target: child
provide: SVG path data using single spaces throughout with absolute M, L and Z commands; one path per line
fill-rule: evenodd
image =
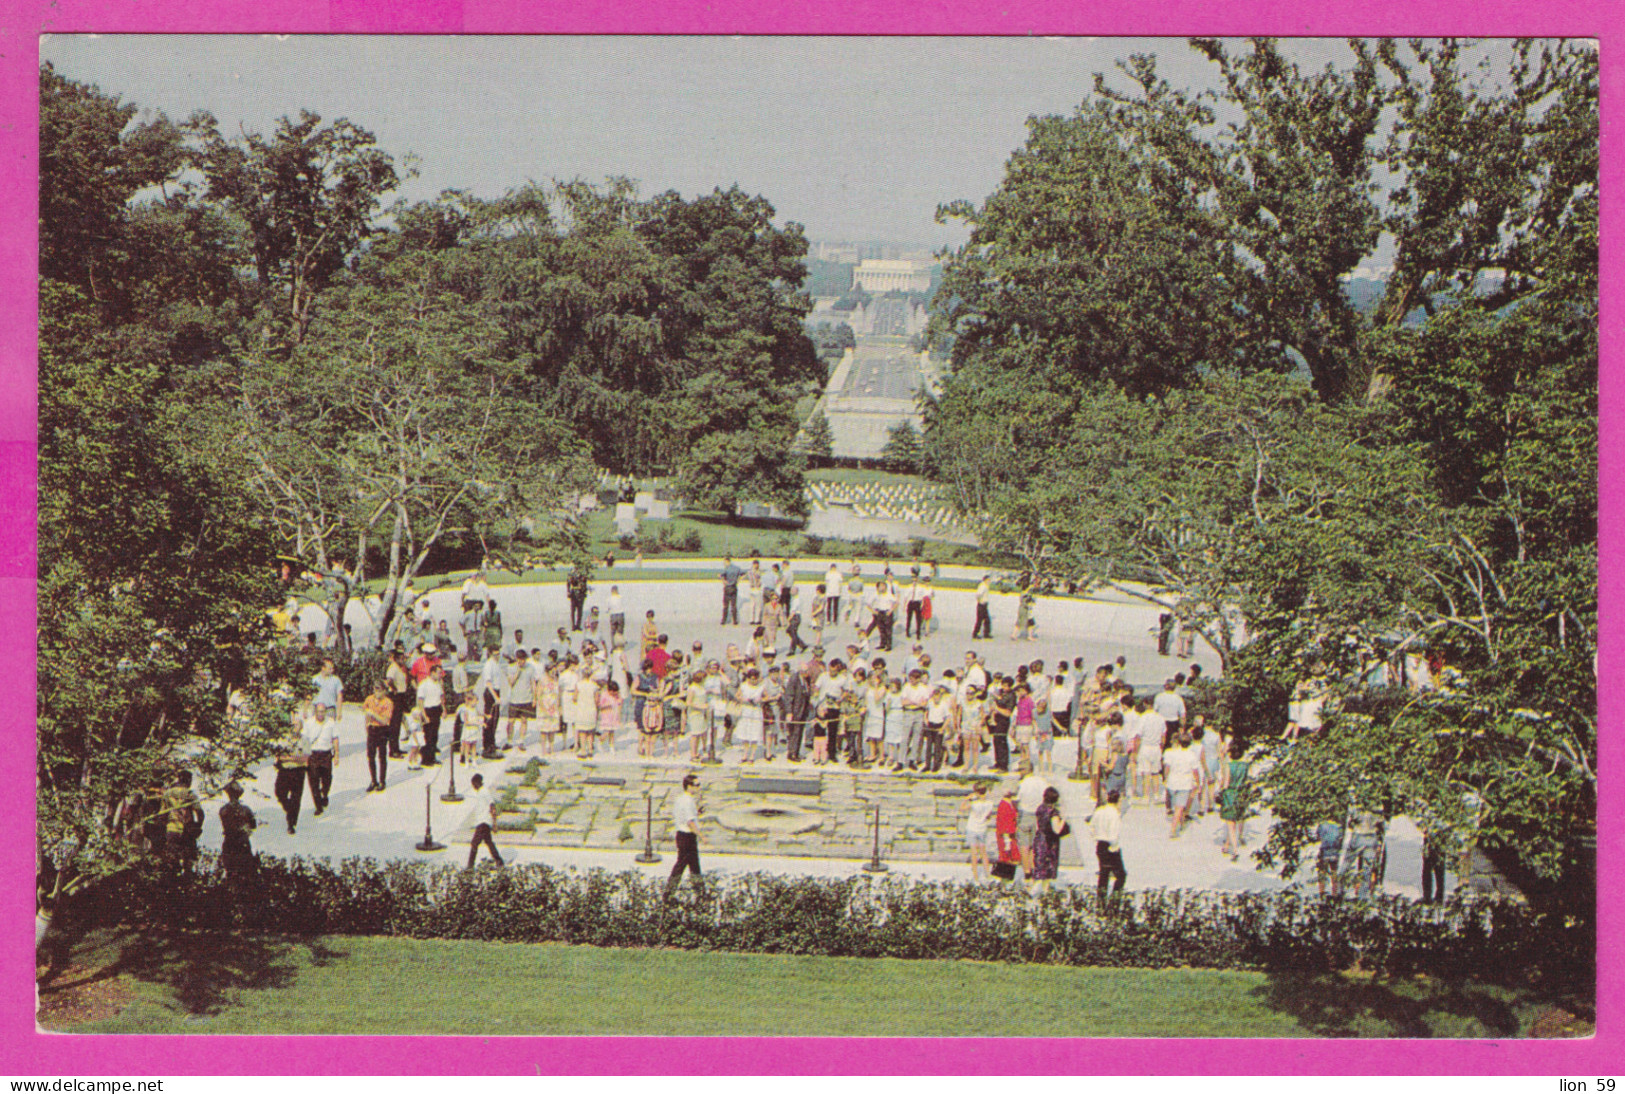
M 924 769 L 928 772 L 939 772 L 945 759 L 944 735 L 952 710 L 952 698 L 949 689 L 944 684 L 938 684 L 933 690 L 927 707 L 924 732 L 925 750 L 925 760 Z
M 1030 764 L 1032 760 L 1032 748 L 1035 732 L 1035 703 L 1030 686 L 1024 682 L 1016 686 L 1016 702 L 1012 733 L 1013 739 L 1019 749 L 1022 760 Z
M 597 736 L 607 751 L 613 753 L 615 733 L 619 726 L 621 718 L 622 700 L 619 684 L 612 679 L 606 681 L 597 699 L 598 713 Z
M 970 856 L 973 881 L 979 880 L 983 870 L 989 868 L 987 857 L 988 825 L 997 804 L 987 797 L 988 783 L 982 782 L 975 785 L 966 805 L 967 817 L 965 824 L 965 837 Z
M 421 769 L 421 753 L 424 743 L 423 729 L 421 709 L 415 707 L 403 716 L 403 725 L 408 743 L 408 755 L 407 766 L 409 770 Z
M 577 684 L 575 708 L 576 738 L 576 748 L 578 756 L 587 758 L 594 754 L 596 743 L 596 731 L 601 712 L 599 705 L 600 683 L 593 675 L 593 668 L 589 662 L 583 669 Z
M 482 731 L 482 719 L 478 704 L 471 695 L 465 698 L 457 710 L 456 731 L 461 741 L 454 741 L 454 745 L 460 744 L 462 761 L 466 764 L 473 762 Z

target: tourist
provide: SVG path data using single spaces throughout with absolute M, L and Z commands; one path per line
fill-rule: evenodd
M 1156 695 L 1151 706 L 1167 725 L 1168 732 L 1173 733 L 1184 727 L 1187 720 L 1187 710 L 1185 702 L 1177 693 L 1178 681 L 1171 678 L 1165 681 L 1163 690 Z
M 811 712 L 812 690 L 814 663 L 810 662 L 798 669 L 794 665 L 786 666 L 788 675 L 785 681 L 782 703 L 787 759 L 793 763 L 801 763 L 803 743 L 806 735 L 808 718 Z
M 1039 771 L 1047 773 L 1053 771 L 1054 723 L 1051 718 L 1036 716 L 1034 728 L 1033 747 L 1035 755 L 1035 765 Z M 1038 687 L 1042 690 L 1044 677 L 1036 677 Z
M 481 753 L 484 759 L 491 760 L 501 758 L 496 743 L 496 733 L 498 725 L 504 715 L 503 707 L 507 684 L 507 673 L 497 646 L 490 645 L 476 686 L 483 706 L 482 741 Z
M 1150 802 L 1158 797 L 1161 787 L 1163 766 L 1163 743 L 1166 732 L 1166 723 L 1151 710 L 1149 700 L 1142 698 L 1129 713 L 1124 715 L 1125 720 L 1132 718 L 1137 745 L 1136 762 L 1136 791 L 1143 786 L 1144 796 Z
M 1353 814 L 1348 827 L 1348 853 L 1345 860 L 1345 870 L 1352 875 L 1355 899 L 1364 899 L 1380 892 L 1383 864 L 1384 822 L 1377 814 L 1358 808 Z
M 907 738 L 907 717 L 902 694 L 904 683 L 900 677 L 890 677 L 887 681 L 883 700 L 882 763 L 891 766 L 894 771 L 901 770 L 904 764 L 903 754 Z
M 223 836 L 220 863 L 226 875 L 228 885 L 234 888 L 241 888 L 252 884 L 257 866 L 257 860 L 252 849 L 250 836 L 257 826 L 253 812 L 242 803 L 243 789 L 234 779 L 224 788 L 229 801 L 219 809 L 219 815 Z
M 1019 836 L 1019 822 L 1020 812 L 1016 801 L 1018 791 L 1016 785 L 1010 785 L 998 805 L 995 816 L 995 827 L 998 861 L 993 868 L 993 875 L 1008 883 L 1015 879 L 1016 871 L 1024 866 L 1024 852 Z
M 923 735 L 924 743 L 923 770 L 932 773 L 939 773 L 945 761 L 945 735 L 952 717 L 954 701 L 950 688 L 944 685 L 937 685 L 931 692 L 925 714 Z
M 1239 860 L 1239 849 L 1245 846 L 1244 834 L 1249 804 L 1248 782 L 1250 765 L 1244 758 L 1244 746 L 1240 740 L 1231 740 L 1229 750 L 1229 760 L 1220 772 L 1219 795 L 1219 813 L 1226 826 L 1226 835 L 1223 850 L 1234 861 Z
M 814 762 L 816 766 L 824 766 L 829 762 L 830 744 L 839 731 L 841 700 L 847 684 L 844 661 L 833 659 L 825 670 L 816 677 L 813 689 L 813 704 L 816 715 L 814 723 Z
M 1100 909 L 1104 912 L 1119 899 L 1126 882 L 1126 870 L 1122 857 L 1120 845 L 1121 828 L 1120 791 L 1113 789 L 1107 792 L 1106 804 L 1098 808 L 1090 819 L 1091 835 L 1095 841 L 1098 866 L 1097 898 Z M 1108 881 L 1113 885 L 1108 898 Z
M 438 662 L 431 666 L 427 674 L 417 687 L 417 704 L 422 712 L 424 743 L 422 758 L 423 767 L 438 766 L 438 744 L 440 725 L 444 709 L 444 692 L 441 669 Z M 320 803 L 317 809 L 317 816 L 321 813 Z
M 332 712 L 335 718 L 342 717 L 343 705 L 343 682 L 335 673 L 335 662 L 331 659 L 324 659 L 321 664 L 321 669 L 312 681 L 314 692 L 313 700 L 323 704 Z
M 837 749 L 844 748 L 848 765 L 854 768 L 862 766 L 861 742 L 865 710 L 865 693 L 867 689 L 868 670 L 860 666 L 853 670 L 843 689 L 840 702 L 841 718 L 841 738 Z
M 485 788 L 483 776 L 477 773 L 472 776 L 469 810 L 469 816 L 473 824 L 473 831 L 466 868 L 472 870 L 481 844 L 485 846 L 498 867 L 504 866 L 504 861 L 494 844 L 493 831 L 498 815 L 496 804 L 490 791 Z
M 463 763 L 467 765 L 474 762 L 481 738 L 484 719 L 479 707 L 471 695 L 457 707 L 454 718 L 453 750 L 458 752 Z
M 988 600 L 991 586 L 991 574 L 984 574 L 977 586 L 975 592 L 976 613 L 971 640 L 992 639 L 992 625 Z
M 795 591 L 795 576 L 789 559 L 783 559 L 777 568 L 779 576 L 778 595 L 782 615 L 787 619 Z
M 850 573 L 845 585 L 845 622 L 854 623 L 861 629 L 863 621 L 861 617 L 862 602 L 864 594 L 864 583 L 861 576 L 861 565 L 854 559 L 852 563 Z
M 1444 830 L 1438 824 L 1425 820 L 1425 810 L 1417 809 L 1421 817 L 1417 823 L 1422 835 L 1422 902 L 1428 904 L 1443 902 L 1447 893 L 1445 881 L 1446 855 L 1443 843 Z
M 390 758 L 400 758 L 403 754 L 401 743 L 401 732 L 404 715 L 413 704 L 415 692 L 405 665 L 404 654 L 398 649 L 392 651 L 386 673 L 392 705 L 392 711 L 389 726 Z
M 1032 593 L 1035 576 L 1023 574 L 1019 584 L 1016 620 L 1011 636 L 1011 641 L 1023 641 L 1032 640 L 1031 610 L 1034 600 Z
M 421 758 L 424 742 L 422 712 L 415 708 L 407 713 L 403 726 L 407 748 L 406 758 L 408 770 L 421 770 Z
M 820 616 L 820 622 L 838 623 L 840 619 L 841 592 L 843 584 L 837 564 L 831 561 L 820 590 L 825 595 L 825 613 Z
M 756 626 L 762 622 L 763 600 L 763 575 L 760 560 L 753 557 L 746 575 L 747 589 L 747 600 L 749 611 L 749 625 Z M 771 589 L 770 593 L 776 596 L 776 589 Z
M 923 598 L 919 566 L 912 567 L 912 579 L 903 596 L 905 607 L 905 638 L 923 638 L 923 621 L 922 614 Z
M 1053 787 L 1048 787 L 1036 812 L 1036 834 L 1032 854 L 1032 877 L 1040 890 L 1048 888 L 1049 883 L 1057 879 L 1062 838 L 1070 834 L 1071 829 L 1058 809 L 1059 791 Z
M 1034 763 L 1033 750 L 1035 731 L 1035 702 L 1032 695 L 1032 687 L 1026 682 L 1015 685 L 1016 703 L 1011 735 L 1019 751 L 1021 762 L 1029 766 Z
M 987 707 L 985 693 L 966 684 L 961 684 L 961 695 L 959 721 L 961 763 L 966 767 L 966 774 L 975 775 L 980 769 L 987 728 Z
M 704 891 L 698 848 L 699 831 L 698 822 L 701 810 L 694 794 L 699 786 L 699 776 L 689 773 L 683 777 L 681 792 L 674 803 L 673 818 L 677 856 L 663 894 L 669 899 L 679 885 L 684 869 L 691 871 L 695 890 L 702 895 Z
M 584 665 L 578 677 L 574 693 L 573 716 L 574 744 L 578 758 L 589 758 L 595 753 L 597 727 L 601 714 L 599 699 L 601 688 L 592 671 Z
M 793 588 L 786 624 L 786 632 L 790 643 L 789 657 L 809 648 L 808 644 L 800 637 L 799 628 L 803 619 L 804 595 L 800 587 Z
M 725 556 L 723 569 L 719 575 L 723 583 L 723 592 L 721 626 L 731 622 L 738 625 L 738 584 L 743 573 L 730 556 Z
M 901 690 L 904 721 L 904 738 L 901 759 L 909 769 L 917 769 L 925 755 L 925 719 L 931 696 L 931 689 L 926 680 L 926 675 L 922 669 L 914 668 L 908 674 L 908 682 Z
M 1341 895 L 1341 861 L 1344 836 L 1344 827 L 1340 821 L 1328 819 L 1321 821 L 1317 828 L 1317 837 L 1319 844 L 1317 859 L 1317 878 L 1319 895 L 1323 898 L 1327 895 L 1328 884 L 1334 898 Z
M 311 716 L 304 722 L 302 748 L 307 754 L 307 770 L 315 816 L 321 816 L 328 805 L 334 765 L 338 757 L 336 720 L 328 718 L 325 704 L 313 703 Z
M 1066 661 L 1061 662 L 1063 671 L 1055 676 L 1046 699 L 1049 713 L 1049 736 L 1054 737 L 1065 737 L 1071 733 L 1071 707 L 1073 700 L 1074 690 L 1069 674 L 1066 670 Z
M 369 696 L 362 702 L 367 739 L 366 752 L 369 777 L 368 793 L 381 792 L 386 787 L 388 761 L 389 727 L 393 706 L 389 698 L 387 680 L 380 679 Z
M 536 670 L 530 659 L 529 652 L 522 647 L 516 650 L 514 667 L 508 673 L 506 693 L 508 704 L 508 721 L 506 742 L 503 747 L 504 751 L 515 747 L 516 739 L 519 750 L 523 751 L 528 736 L 530 720 L 536 716 Z
M 1198 799 L 1198 814 L 1204 816 L 1215 808 L 1218 785 L 1220 779 L 1223 753 L 1219 733 L 1206 726 L 1204 716 L 1198 714 L 1193 720 L 1191 732 L 1192 741 L 1201 761 L 1201 782 Z
M 308 754 L 301 750 L 303 732 L 296 715 L 292 724 L 293 731 L 287 739 L 284 750 L 275 757 L 276 775 L 274 789 L 274 794 L 285 815 L 288 834 L 295 835 L 307 779 Z
M 659 639 L 659 633 L 653 610 L 647 610 L 640 636 L 639 660 L 649 657 L 651 652 L 655 647 Z
M 746 669 L 735 693 L 739 710 L 734 729 L 734 735 L 744 747 L 743 763 L 751 765 L 755 762 L 757 751 L 764 741 L 764 722 L 763 703 L 765 691 L 758 668 L 753 665 Z
M 872 619 L 869 630 L 879 629 L 879 649 L 883 651 L 891 651 L 896 607 L 898 598 L 893 585 L 883 579 L 877 583 L 872 600 Z
M 779 742 L 784 736 L 783 698 L 785 691 L 785 667 L 774 662 L 775 654 L 770 649 L 765 656 L 766 666 L 762 681 L 763 748 L 765 762 L 772 762 L 777 754 Z
M 625 619 L 624 602 L 617 585 L 612 585 L 609 593 L 607 607 L 609 616 L 610 638 L 612 642 L 618 637 L 624 639 L 625 633 Z
M 697 763 L 701 761 L 705 746 L 709 739 L 711 723 L 711 706 L 708 691 L 708 673 L 703 667 L 696 669 L 689 678 L 680 706 L 685 712 L 691 762 Z
M 863 715 L 862 744 L 866 761 L 871 764 L 881 763 L 882 747 L 885 736 L 885 710 L 887 693 L 887 679 L 883 671 L 875 671 L 869 677 L 862 694 L 864 708 Z
M 583 608 L 589 595 L 589 583 L 587 571 L 579 566 L 573 569 L 566 580 L 566 590 L 569 609 L 570 630 L 578 632 L 583 630 Z M 581 564 L 590 569 L 590 562 Z
M 1009 736 L 1012 719 L 1015 713 L 1018 701 L 1015 692 L 1002 674 L 995 674 L 989 689 L 990 720 L 990 733 L 993 749 L 994 772 L 1001 775 L 1007 773 L 1009 766 Z
M 1168 794 L 1168 805 L 1172 813 L 1170 838 L 1178 838 L 1185 823 L 1191 803 L 1199 784 L 1200 758 L 1191 747 L 1191 738 L 1182 732 L 1163 753 L 1162 768 L 1164 781 Z
M 988 826 L 997 806 L 996 802 L 989 800 L 987 782 L 978 782 L 972 788 L 966 804 L 967 815 L 964 828 L 973 881 L 979 880 L 984 869 L 989 867 L 987 856 L 989 838 Z
M 1021 777 L 1017 785 L 1017 802 L 1020 812 L 1018 823 L 1018 837 L 1023 850 L 1023 871 L 1031 877 L 1033 867 L 1032 856 L 1038 825 L 1037 814 L 1039 806 L 1043 803 L 1045 791 L 1050 788 L 1048 782 L 1035 773 L 1030 762 L 1023 761 L 1017 769 Z
M 190 771 L 182 770 L 175 775 L 175 784 L 164 792 L 163 801 L 165 825 L 164 858 L 170 867 L 183 871 L 191 871 L 198 857 L 198 840 L 202 833 L 204 814 L 196 794 L 192 788 L 193 776 Z

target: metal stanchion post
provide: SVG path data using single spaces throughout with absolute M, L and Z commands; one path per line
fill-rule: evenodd
M 1077 746 L 1077 757 L 1074 771 L 1069 777 L 1069 781 L 1090 781 L 1084 769 L 1084 757 L 1086 751 L 1082 728 L 1080 727 L 1074 736 Z
M 464 797 L 457 792 L 455 780 L 455 771 L 457 755 L 455 745 L 449 755 L 449 788 L 447 793 L 441 795 L 440 801 L 447 803 L 455 803 L 463 801 Z
M 889 872 L 889 867 L 880 860 L 879 840 L 880 818 L 880 807 L 877 803 L 874 807 L 874 834 L 873 853 L 871 861 L 863 866 L 864 872 L 877 873 Z
M 445 845 L 435 841 L 433 837 L 431 819 L 432 795 L 432 780 L 430 785 L 425 787 L 425 817 L 426 823 L 424 840 L 416 845 L 416 849 L 421 852 L 431 852 L 445 849 Z
M 722 762 L 716 754 L 716 725 L 714 716 L 710 724 L 708 736 L 708 752 L 702 763 L 709 765 L 716 765 Z
M 634 858 L 637 863 L 651 864 L 661 861 L 661 856 L 654 852 L 652 844 L 652 795 L 646 792 L 646 832 L 645 847 L 642 853 Z

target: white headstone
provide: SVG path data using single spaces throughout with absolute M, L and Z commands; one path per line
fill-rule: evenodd
M 635 523 L 636 517 L 634 503 L 617 503 L 614 517 L 617 523 L 623 520 L 632 519 Z
M 615 519 L 616 532 L 620 536 L 631 536 L 636 534 L 638 526 L 638 520 L 635 515 L 629 514 L 623 516 L 618 514 Z M 625 508 L 630 509 L 630 505 Z
M 655 520 L 665 520 L 670 519 L 670 506 L 668 502 L 664 501 L 651 501 L 647 514 L 648 519 Z
M 653 493 L 649 491 L 640 491 L 635 495 L 634 502 L 634 506 L 635 510 L 647 513 L 655 502 L 655 498 Z

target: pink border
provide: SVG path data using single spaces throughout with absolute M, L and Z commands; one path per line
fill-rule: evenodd
M 6 383 L 0 394 L 0 591 L 9 625 L 0 629 L 0 650 L 7 665 L 33 664 L 35 318 L 38 32 L 558 33 L 1025 34 L 1145 35 L 1179 32 L 1219 34 L 1512 34 L 1599 37 L 1603 60 L 1603 284 L 1625 284 L 1625 268 L 1615 235 L 1622 162 L 1618 118 L 1624 74 L 1615 50 L 1625 38 L 1621 9 L 1589 0 L 1478 0 L 1469 6 L 1440 0 L 1367 0 L 1303 5 L 1300 0 L 1249 0 L 1220 5 L 1174 0 L 1148 6 L 1102 5 L 1098 14 L 1066 0 L 1026 0 L 1007 4 L 773 0 L 686 1 L 655 13 L 642 5 L 560 4 L 518 12 L 501 0 L 330 0 L 234 0 L 157 3 L 125 0 L 12 0 L 0 35 L 0 191 L 11 198 L 0 212 L 0 326 Z M 17 762 L 0 771 L 14 836 L 0 844 L 6 930 L 0 949 L 0 983 L 7 985 L 0 1015 L 0 1071 L 13 1075 L 277 1074 L 312 1060 L 334 1074 L 493 1073 L 1009 1073 L 1016 1059 L 1021 1073 L 1177 1073 L 1193 1067 L 1222 1074 L 1359 1073 L 1540 1073 L 1579 1076 L 1617 1074 L 1621 996 L 1612 959 L 1622 920 L 1610 902 L 1601 907 L 1599 1036 L 1583 1042 L 1185 1042 L 1177 1053 L 1162 1041 L 1055 1041 L 1027 1046 L 1000 1040 L 955 1041 L 951 1055 L 929 1039 L 870 1042 L 856 1055 L 829 1040 L 681 1039 L 414 1039 L 411 1054 L 380 1053 L 357 1038 L 43 1037 L 34 1032 L 29 976 L 31 771 Z M 1615 427 L 1625 392 L 1607 367 L 1602 370 L 1604 506 L 1601 528 L 1603 558 L 1613 558 L 1622 538 Z M 1607 567 L 1602 571 L 1604 695 L 1621 695 L 1619 608 L 1625 577 Z M 31 673 L 0 711 L 0 735 L 19 743 L 32 735 L 33 681 Z M 1603 310 L 1603 360 L 1617 365 L 1622 352 L 1616 291 Z M 1602 769 L 1613 774 L 1619 747 L 1612 717 L 1602 733 Z M 1623 836 L 1610 826 L 1598 843 L 1606 867 L 1619 863 Z M 1609 816 L 1621 797 L 1605 780 L 1603 814 Z

